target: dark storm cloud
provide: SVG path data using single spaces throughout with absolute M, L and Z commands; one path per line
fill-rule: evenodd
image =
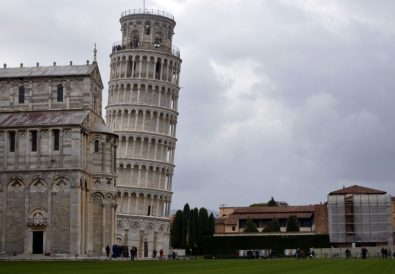
M 173 183 L 173 208 L 182 207 L 185 202 L 214 209 L 220 204 L 243 205 L 268 200 L 270 196 L 296 204 L 314 203 L 326 200 L 327 193 L 344 185 L 359 184 L 395 193 L 395 131 L 393 125 L 395 95 L 394 64 L 395 21 L 392 14 L 395 6 L 391 1 L 310 0 L 188 1 L 147 1 L 147 6 L 174 12 L 177 23 L 174 42 L 180 49 L 183 58 L 177 134 L 176 168 Z M 113 42 L 120 39 L 119 15 L 123 10 L 142 6 L 142 1 L 11 1 L 0 10 L 0 61 L 16 67 L 21 62 L 32 66 L 37 61 L 49 66 L 54 61 L 65 65 L 70 59 L 79 64 L 92 57 L 93 42 L 98 44 L 100 69 L 104 84 L 108 82 L 110 49 Z M 105 87 L 104 103 L 108 100 Z

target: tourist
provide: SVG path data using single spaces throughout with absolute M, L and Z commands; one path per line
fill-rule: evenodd
M 164 255 L 163 249 L 160 249 L 160 253 L 159 251 L 160 255 L 160 258 L 162 261 L 163 257 L 163 253 Z
M 110 255 L 110 248 L 108 244 L 106 247 L 106 252 L 108 258 Z
M 346 249 L 345 253 L 346 255 L 346 259 L 349 259 L 351 255 L 351 253 L 349 249 Z

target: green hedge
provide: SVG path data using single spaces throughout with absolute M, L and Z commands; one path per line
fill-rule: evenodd
M 312 247 L 317 248 L 325 248 L 330 247 L 329 239 L 329 235 L 264 235 L 260 236 L 252 235 L 250 236 L 228 236 L 206 237 L 203 240 L 203 251 L 205 255 L 218 256 L 228 256 L 234 254 L 235 250 L 258 249 L 272 249 L 278 254 L 284 254 L 284 249 L 299 249 L 307 251 Z

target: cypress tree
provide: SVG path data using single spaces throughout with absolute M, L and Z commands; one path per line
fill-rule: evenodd
M 208 213 L 206 209 L 202 207 L 202 208 L 199 209 L 198 222 L 198 247 L 201 249 L 203 245 L 203 237 L 208 235 L 209 231 L 208 226 Z
M 189 203 L 186 203 L 183 210 L 183 218 L 182 235 L 182 239 L 181 246 L 186 249 L 189 249 L 189 245 L 188 242 L 189 238 L 190 220 L 190 208 L 188 204 Z
M 213 235 L 215 232 L 215 219 L 212 212 L 211 214 L 210 212 L 209 221 L 208 219 L 209 229 L 209 234 L 207 235 L 212 236 L 213 236 Z
M 197 240 L 198 226 L 198 212 L 199 212 L 198 208 L 195 207 L 195 208 L 191 210 L 190 215 L 190 222 L 189 237 L 188 242 L 191 249 L 192 247 L 192 250 L 196 249 L 198 246 Z M 193 254 L 195 253 L 194 251 Z
M 178 210 L 173 220 L 173 223 L 171 229 L 171 244 L 173 248 L 181 248 L 182 246 L 182 242 L 183 218 L 184 220 L 183 212 L 180 210 Z

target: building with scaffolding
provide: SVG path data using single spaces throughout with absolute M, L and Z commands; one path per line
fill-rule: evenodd
M 393 243 L 393 227 L 392 200 L 391 196 L 384 191 L 372 189 L 356 185 L 345 188 L 329 193 L 327 206 L 328 210 L 328 223 L 330 239 L 331 243 L 335 246 L 348 246 L 352 244 L 359 245 L 385 245 Z

